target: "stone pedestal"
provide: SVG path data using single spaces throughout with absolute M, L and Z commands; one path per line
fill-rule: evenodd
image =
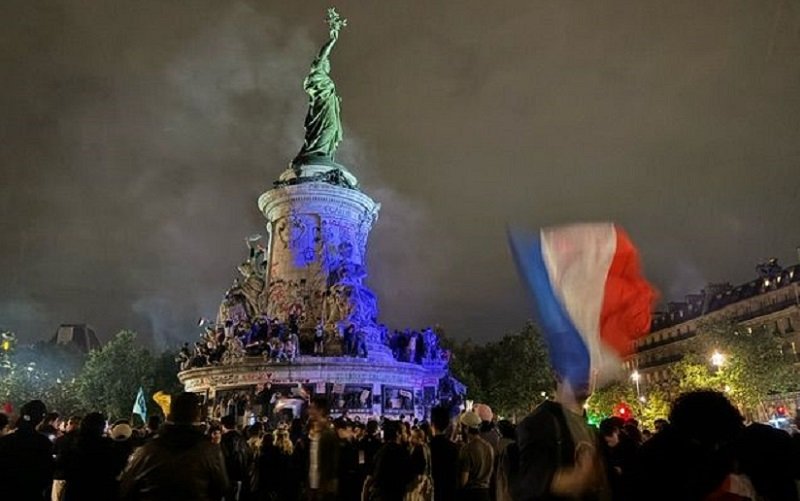
M 309 334 L 322 322 L 326 331 L 341 335 L 349 326 L 366 342 L 369 359 L 391 357 L 377 326 L 377 298 L 364 283 L 366 276 L 366 253 L 369 231 L 377 219 L 380 206 L 368 196 L 352 186 L 357 186 L 357 180 L 346 170 L 323 165 L 288 169 L 280 177 L 275 187 L 261 195 L 257 204 L 267 220 L 269 246 L 265 293 L 263 299 L 267 316 L 284 321 L 295 315 L 302 330 Z M 340 184 L 330 183 L 331 178 L 340 179 Z

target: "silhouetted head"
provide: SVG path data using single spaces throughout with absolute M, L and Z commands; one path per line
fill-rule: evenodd
M 106 417 L 102 414 L 98 412 L 93 412 L 88 414 L 82 419 L 79 432 L 81 437 L 92 437 L 94 438 L 102 436 L 106 427 Z
M 720 392 L 708 390 L 701 390 L 681 394 L 675 402 L 670 413 L 670 422 L 675 431 L 687 438 L 709 447 L 717 448 L 731 442 L 737 437 L 744 427 L 743 418 L 736 407 Z
M 394 443 L 398 442 L 401 438 L 402 432 L 401 427 L 401 423 L 397 421 L 387 419 L 384 421 L 383 426 L 384 441 L 387 443 Z
M 236 430 L 236 420 L 234 415 L 229 414 L 221 418 L 220 422 L 222 426 L 225 430 Z
M 431 423 L 436 433 L 441 433 L 446 430 L 450 423 L 450 411 L 445 407 L 441 406 L 437 406 L 431 409 Z
M 503 438 L 512 440 L 516 440 L 516 427 L 508 419 L 504 419 L 497 422 L 497 428 Z
M 175 424 L 192 424 L 198 422 L 201 416 L 200 401 L 196 394 L 185 392 L 178 395 L 172 399 L 170 410 L 170 421 Z
M 35 427 L 42 422 L 47 412 L 45 404 L 40 400 L 33 400 L 23 405 L 20 411 L 20 416 L 17 425 L 19 427 Z

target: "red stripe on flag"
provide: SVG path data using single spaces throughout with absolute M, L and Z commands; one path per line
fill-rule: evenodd
M 656 291 L 642 275 L 638 251 L 622 229 L 615 225 L 616 235 L 616 251 L 608 271 L 600 320 L 600 339 L 622 357 L 631 353 L 634 340 L 646 334 L 650 328 L 652 307 L 656 298 Z

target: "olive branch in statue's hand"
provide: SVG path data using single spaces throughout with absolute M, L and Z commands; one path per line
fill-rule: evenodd
M 336 11 L 334 7 L 328 9 L 326 18 L 326 22 L 329 26 L 330 30 L 330 34 L 333 39 L 338 38 L 338 34 L 341 29 L 347 25 L 347 20 L 343 18 L 342 19 Z

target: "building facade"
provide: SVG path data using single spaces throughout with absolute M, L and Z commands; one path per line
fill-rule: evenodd
M 779 266 L 776 259 L 757 267 L 759 277 L 753 280 L 734 286 L 728 283 L 711 284 L 699 293 L 687 295 L 684 301 L 668 303 L 666 311 L 654 313 L 650 333 L 636 342 L 634 353 L 625 360 L 624 366 L 630 375 L 636 372 L 642 385 L 669 387 L 671 381 L 671 367 L 689 353 L 694 353 L 698 348 L 698 327 L 704 322 L 719 320 L 733 320 L 744 328 L 765 327 L 780 334 L 783 339 L 782 351 L 788 363 L 798 362 L 800 349 L 800 263 L 784 268 Z

